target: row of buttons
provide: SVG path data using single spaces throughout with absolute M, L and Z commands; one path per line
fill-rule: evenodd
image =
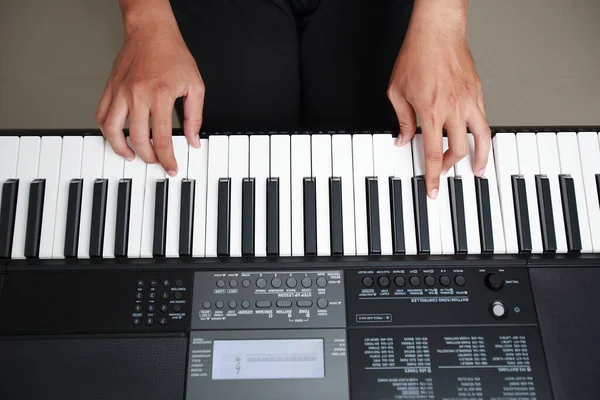
M 391 285 L 391 278 L 386 275 L 382 275 L 377 278 L 377 282 L 380 287 L 386 288 Z M 411 286 L 416 287 L 421 286 L 422 279 L 416 275 L 411 275 L 408 280 Z M 404 287 L 407 282 L 406 278 L 403 276 L 395 276 L 393 280 L 395 285 L 398 287 Z M 451 286 L 452 280 L 448 275 L 443 275 L 439 277 L 439 283 L 443 286 Z M 434 286 L 437 282 L 435 277 L 431 275 L 426 275 L 423 280 L 425 284 L 430 287 Z M 362 280 L 363 286 L 369 288 L 374 285 L 375 281 L 371 276 L 365 276 Z M 464 286 L 466 283 L 466 278 L 462 275 L 458 275 L 454 277 L 454 283 L 459 286 Z
M 179 291 L 178 291 L 174 293 L 174 296 L 176 300 L 181 300 L 183 297 L 183 293 Z M 163 300 L 167 300 L 171 297 L 169 292 L 162 292 L 161 296 L 160 296 Z M 150 292 L 148 295 L 148 299 L 153 300 L 157 299 L 157 292 Z M 141 300 L 145 297 L 144 296 L 143 292 L 137 292 L 136 294 L 136 298 L 137 300 Z
M 154 313 L 156 310 L 156 306 L 153 304 L 149 304 L 147 307 L 147 311 L 150 313 Z M 182 308 L 181 304 L 174 304 L 173 307 L 173 311 L 177 313 L 181 312 Z M 143 308 L 141 304 L 136 304 L 134 307 L 134 312 L 138 313 L 142 312 Z M 161 312 L 165 313 L 169 311 L 168 307 L 166 304 L 162 304 L 159 308 Z
M 159 324 L 163 326 L 164 326 L 168 323 L 168 319 L 166 317 L 163 317 L 159 318 Z M 151 326 L 154 324 L 154 318 L 152 317 L 148 317 L 145 321 L 146 325 Z M 141 318 L 133 318 L 132 322 L 134 326 L 139 326 L 141 323 Z
M 296 305 L 301 308 L 312 307 L 314 302 L 311 300 L 303 299 L 297 301 Z M 272 306 L 272 302 L 268 300 L 260 300 L 255 302 L 256 308 L 269 308 Z M 275 305 L 279 308 L 290 308 L 293 304 L 291 300 L 278 300 Z M 319 298 L 316 303 L 319 308 L 324 309 L 329 305 L 327 299 L 323 298 Z M 248 309 L 251 305 L 250 301 L 244 299 L 241 303 L 241 308 Z M 219 300 L 215 302 L 215 307 L 218 309 L 223 309 L 225 305 L 224 301 Z M 213 304 L 209 301 L 204 301 L 201 306 L 205 309 L 210 309 Z M 234 309 L 237 307 L 237 303 L 234 299 L 228 302 L 229 309 Z
M 270 283 L 273 288 L 280 288 L 284 285 L 282 279 L 276 277 L 271 279 Z M 288 288 L 295 288 L 298 283 L 297 278 L 290 277 L 286 279 L 285 283 Z M 268 281 L 264 278 L 258 278 L 255 284 L 259 289 L 263 289 L 267 287 Z M 313 283 L 312 279 L 308 277 L 303 277 L 300 282 L 304 288 L 310 288 Z M 321 288 L 326 287 L 328 283 L 327 279 L 323 277 L 319 277 L 316 281 L 316 285 Z M 241 283 L 244 288 L 250 287 L 253 283 L 248 279 L 244 279 Z M 225 280 L 219 279 L 216 283 L 217 288 L 224 288 L 226 284 Z M 233 279 L 228 282 L 229 287 L 236 288 L 239 283 L 236 279 Z
M 183 284 L 183 280 L 179 279 L 178 278 L 175 282 L 175 286 L 178 287 L 182 287 L 184 283 Z M 162 282 L 162 286 L 165 287 L 170 287 L 172 283 L 168 280 L 163 280 Z M 142 280 L 138 280 L 137 283 L 137 287 L 142 288 L 145 286 L 145 282 Z M 149 284 L 153 288 L 158 286 L 158 282 L 155 280 L 151 280 Z

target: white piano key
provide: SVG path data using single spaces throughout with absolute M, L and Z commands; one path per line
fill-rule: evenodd
M 267 217 L 266 208 L 266 181 L 270 173 L 270 143 L 268 135 L 254 135 L 250 137 L 250 177 L 255 177 L 255 257 L 266 257 L 266 222 Z
M 537 143 L 535 133 L 529 132 L 521 133 L 516 134 L 516 140 L 520 174 L 524 176 L 527 194 L 528 211 L 532 246 L 532 253 L 543 253 L 543 246 L 541 232 L 541 224 L 540 222 L 535 177 L 539 173 L 539 160 L 537 150 Z
M 455 176 L 461 176 L 463 185 L 463 192 L 465 215 L 465 223 L 467 243 L 467 249 L 469 254 L 481 254 L 480 231 L 479 233 L 478 213 L 473 169 L 472 164 L 474 157 L 474 140 L 472 134 L 468 134 L 467 137 L 469 149 L 469 153 L 455 165 Z
M 13 179 L 16 177 L 17 165 L 19 150 L 19 145 L 20 141 L 18 136 L 4 136 L 0 138 L 0 195 L 1 193 L 3 183 L 8 179 Z
M 381 255 L 393 255 L 392 240 L 391 207 L 390 203 L 389 180 L 394 174 L 394 169 L 392 155 L 392 151 L 394 146 L 391 134 L 373 134 L 373 152 L 374 174 L 378 179 L 378 196 L 379 204 L 380 226 Z
M 312 175 L 315 179 L 316 183 L 316 193 L 317 197 L 316 201 L 317 211 L 317 256 L 328 256 L 331 254 L 330 233 L 329 208 L 329 179 L 332 173 L 331 150 L 331 135 L 323 134 L 316 134 L 312 136 Z
M 61 155 L 62 145 L 62 137 L 58 136 L 47 136 L 41 138 L 41 146 L 38 173 L 38 178 L 46 179 L 44 199 L 44 205 L 42 217 L 42 223 L 40 235 L 40 240 L 39 257 L 42 259 L 52 259 L 54 232 L 58 192 L 58 187 L 60 172 Z
M 430 247 L 430 254 L 442 254 L 441 234 L 440 233 L 439 203 L 437 199 L 431 199 L 428 195 L 427 200 L 428 224 Z M 421 175 L 425 176 L 425 163 L 424 148 L 422 134 L 417 134 L 412 141 L 413 159 L 415 176 Z M 439 197 L 439 190 L 438 192 L 438 199 Z
M 188 178 L 196 180 L 195 187 L 194 208 L 192 254 L 193 257 L 205 257 L 206 236 L 207 196 L 208 162 L 209 140 L 204 138 L 200 140 L 201 144 L 200 148 L 189 147 Z M 212 211 L 216 214 L 216 209 Z
M 173 137 L 173 148 L 178 167 L 178 172 L 176 176 L 169 178 L 167 206 L 167 230 L 165 256 L 172 258 L 179 257 L 180 213 L 181 215 L 181 181 L 188 177 L 188 150 L 189 146 L 185 136 L 178 135 Z
M 279 231 L 280 235 L 279 242 L 279 246 L 280 256 L 291 256 L 292 251 L 291 236 L 291 185 L 290 181 L 291 177 L 291 162 L 290 157 L 291 152 L 289 135 L 272 135 L 271 140 L 271 177 L 279 179 Z M 240 183 L 240 199 L 241 197 L 241 181 Z
M 354 209 L 353 165 L 352 152 L 352 137 L 348 134 L 332 135 L 332 176 L 341 177 L 342 183 L 342 208 L 343 230 L 343 237 L 344 255 L 356 255 L 355 238 Z M 390 146 L 393 141 L 390 140 Z
M 507 253 L 511 254 L 515 254 L 519 253 L 519 248 L 517 234 L 512 188 L 512 180 L 511 175 L 519 175 L 519 169 L 515 134 L 506 132 L 497 132 L 493 139 L 493 147 L 495 158 L 495 165 L 499 191 L 499 195 L 503 221 L 506 249 Z
M 559 153 L 557 143 L 556 134 L 549 132 L 541 132 L 537 134 L 537 141 L 540 173 L 548 176 L 551 194 L 553 217 L 555 232 L 557 249 L 557 253 L 567 253 L 568 249 L 566 235 L 561 197 L 561 192 L 558 177 L 561 173 Z
M 492 230 L 494 245 L 494 254 L 501 254 L 506 253 L 506 249 L 502 213 L 500 203 L 498 183 L 496 175 L 496 171 L 493 147 L 490 143 L 490 150 L 488 156 L 488 161 L 484 176 L 488 180 L 489 188 L 492 223 Z
M 81 172 L 80 176 L 83 180 L 83 186 L 81 208 L 79 236 L 78 253 L 78 258 L 89 258 L 92 211 L 94 180 L 102 177 L 104 164 L 105 142 L 104 138 L 100 136 L 88 136 L 83 139 L 83 147 L 81 161 Z
M 355 134 L 353 137 L 353 143 L 354 189 L 355 230 L 356 238 L 356 255 L 369 255 L 367 216 L 366 193 L 366 177 L 373 176 L 373 140 L 372 135 L 366 134 Z
M 598 134 L 595 132 L 581 132 L 577 133 L 582 170 L 582 178 L 584 186 L 587 206 L 592 246 L 594 252 L 600 251 L 600 230 L 597 228 L 600 227 L 600 209 L 597 189 L 595 175 L 600 173 L 600 150 L 598 140 Z
M 108 141 L 106 141 L 104 155 L 103 178 L 108 180 L 108 189 L 106 205 L 106 214 L 104 230 L 104 235 L 103 258 L 114 258 L 115 236 L 118 195 L 119 180 L 123 178 L 124 164 L 124 159 L 113 151 Z
M 142 232 L 140 254 L 141 258 L 153 258 L 154 228 L 156 189 L 156 183 L 158 180 L 165 179 L 167 176 L 162 166 L 158 163 L 147 164 L 146 175 L 144 204 L 143 209 Z
M 219 136 L 215 135 L 209 137 L 208 165 L 207 188 L 206 213 L 206 257 L 217 257 L 218 210 L 218 185 L 219 179 L 228 177 L 228 162 L 229 140 L 228 136 Z
M 52 258 L 64 258 L 64 251 L 69 188 L 71 179 L 81 178 L 81 173 L 83 146 L 83 137 L 71 136 L 67 136 L 63 138 L 62 145 L 60 171 L 55 223 Z
M 575 132 L 559 132 L 557 135 L 557 141 L 561 166 L 561 174 L 569 174 L 572 176 L 574 183 L 581 239 L 582 253 L 588 253 L 593 251 L 590 230 L 589 217 L 586 200 L 585 190 L 583 180 L 577 135 Z
M 455 168 L 451 167 L 446 174 L 442 174 L 440 177 L 440 182 L 438 199 L 439 205 L 440 232 L 442 248 L 442 254 L 455 254 L 453 233 L 452 216 L 450 204 L 449 190 L 448 177 L 455 177 Z M 448 148 L 448 137 L 443 137 L 443 151 L 445 152 Z
M 22 137 L 20 140 L 19 152 L 17 164 L 17 172 L 16 176 L 19 182 L 13 241 L 12 259 L 25 259 L 24 251 L 25 245 L 30 185 L 33 180 L 37 178 L 38 174 L 39 157 L 41 141 L 39 137 Z
M 230 257 L 242 257 L 242 182 L 249 174 L 249 137 L 244 135 L 238 136 L 231 136 L 229 140 L 229 176 L 231 179 L 230 237 Z
M 292 221 L 292 256 L 304 256 L 304 200 L 303 179 L 311 176 L 311 136 L 301 134 L 299 135 L 292 135 L 291 140 L 291 173 L 291 193 L 292 207 L 291 211 Z
M 131 195 L 129 233 L 127 256 L 129 258 L 140 258 L 141 254 L 141 241 L 143 225 L 144 207 L 144 201 L 146 189 L 146 163 L 137 155 L 134 160 L 130 162 L 125 162 L 124 169 L 124 178 L 132 179 Z M 91 200 L 89 206 L 91 211 Z
M 416 255 L 417 251 L 416 232 L 414 216 L 414 207 L 412 187 L 412 179 L 414 175 L 412 149 L 412 144 L 407 144 L 401 147 L 394 145 L 392 155 L 394 170 L 394 176 L 400 178 L 402 182 L 402 202 L 405 246 L 405 251 L 407 255 Z M 394 138 L 391 142 L 395 142 Z

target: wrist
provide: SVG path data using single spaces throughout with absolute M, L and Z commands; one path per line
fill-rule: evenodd
M 453 34 L 454 37 L 461 39 L 466 39 L 467 0 L 415 0 L 409 30 L 416 30 L 422 32 L 432 32 L 445 35 Z
M 140 31 L 152 31 L 161 27 L 166 28 L 171 28 L 177 26 L 169 1 L 170 0 L 120 0 L 120 5 L 126 37 L 127 36 Z

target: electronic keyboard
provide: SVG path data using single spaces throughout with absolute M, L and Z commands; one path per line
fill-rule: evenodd
M 473 174 L 474 140 L 468 133 L 469 154 L 441 177 L 437 199 L 426 195 L 423 142 L 420 131 L 408 145 L 397 147 L 393 131 L 203 132 L 200 149 L 189 146 L 181 131 L 174 131 L 173 144 L 179 172 L 172 178 L 159 165 L 121 159 L 98 131 L 0 131 L 0 399 L 313 399 L 333 400 L 444 399 L 597 399 L 600 348 L 594 332 L 598 331 L 596 284 L 600 273 L 600 127 L 494 127 L 488 163 L 483 176 Z

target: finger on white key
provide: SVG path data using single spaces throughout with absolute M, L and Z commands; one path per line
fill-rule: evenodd
M 39 252 L 39 258 L 44 259 L 52 259 L 54 232 L 60 172 L 61 155 L 62 145 L 62 137 L 58 136 L 47 136 L 42 138 L 41 143 L 39 171 L 38 178 L 45 179 L 44 207 L 42 215 L 43 220 L 41 226 Z
M 117 208 L 119 181 L 123 178 L 124 164 L 124 159 L 114 152 L 110 144 L 106 141 L 104 164 L 102 177 L 108 181 L 108 188 L 106 204 L 106 215 L 104 237 L 103 258 L 114 258 L 115 236 L 117 213 Z
M 99 136 L 88 136 L 83 139 L 83 146 L 81 160 L 81 171 L 80 175 L 83 181 L 82 183 L 83 187 L 81 205 L 81 210 L 79 236 L 78 253 L 78 258 L 89 258 L 90 240 L 92 214 L 93 192 L 95 180 L 102 177 L 104 164 L 105 142 L 104 138 Z

